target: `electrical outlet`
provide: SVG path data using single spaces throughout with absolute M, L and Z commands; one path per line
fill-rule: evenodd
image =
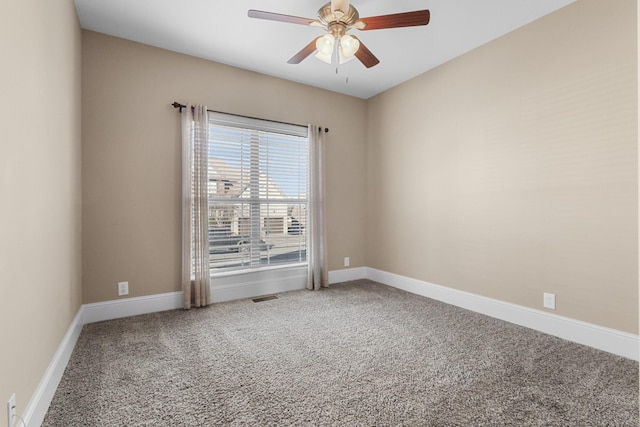
M 119 282 L 118 285 L 118 295 L 121 296 L 128 295 L 129 293 L 129 291 L 128 282 Z
M 16 411 L 17 413 L 16 405 L 16 401 L 15 392 L 11 397 L 7 403 L 7 423 L 8 427 L 12 427 L 14 418 L 16 417 Z
M 350 259 L 349 257 L 345 257 L 344 260 L 344 265 L 345 267 L 349 267 L 350 265 Z
M 556 306 L 555 299 L 555 294 L 549 293 L 544 293 L 543 296 L 543 304 L 545 308 L 547 308 L 555 310 Z

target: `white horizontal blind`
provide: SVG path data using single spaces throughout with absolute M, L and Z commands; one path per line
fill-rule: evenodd
M 218 113 L 209 113 L 209 230 L 210 262 L 212 273 L 240 269 L 249 269 L 306 262 L 306 236 L 308 180 L 308 140 L 306 127 Z

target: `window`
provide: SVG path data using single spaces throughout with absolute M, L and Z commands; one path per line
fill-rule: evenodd
M 218 113 L 209 113 L 208 170 L 208 223 L 210 262 L 211 273 L 306 263 L 306 238 L 308 177 L 308 148 L 307 127 L 272 122 Z

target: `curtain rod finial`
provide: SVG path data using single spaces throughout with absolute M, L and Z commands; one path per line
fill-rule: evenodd
M 178 108 L 180 113 L 181 113 L 183 108 L 186 108 L 186 105 L 183 105 L 177 102 L 173 102 L 171 105 L 175 108 Z

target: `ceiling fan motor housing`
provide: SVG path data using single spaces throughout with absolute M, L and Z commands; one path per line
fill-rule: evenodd
M 354 6 L 350 5 L 347 13 L 341 16 L 336 16 L 332 11 L 331 4 L 330 2 L 322 6 L 318 11 L 317 16 L 319 21 L 328 29 L 334 24 L 338 23 L 344 26 L 345 30 L 349 27 L 355 24 L 355 23 L 359 18 L 359 14 L 357 10 Z

